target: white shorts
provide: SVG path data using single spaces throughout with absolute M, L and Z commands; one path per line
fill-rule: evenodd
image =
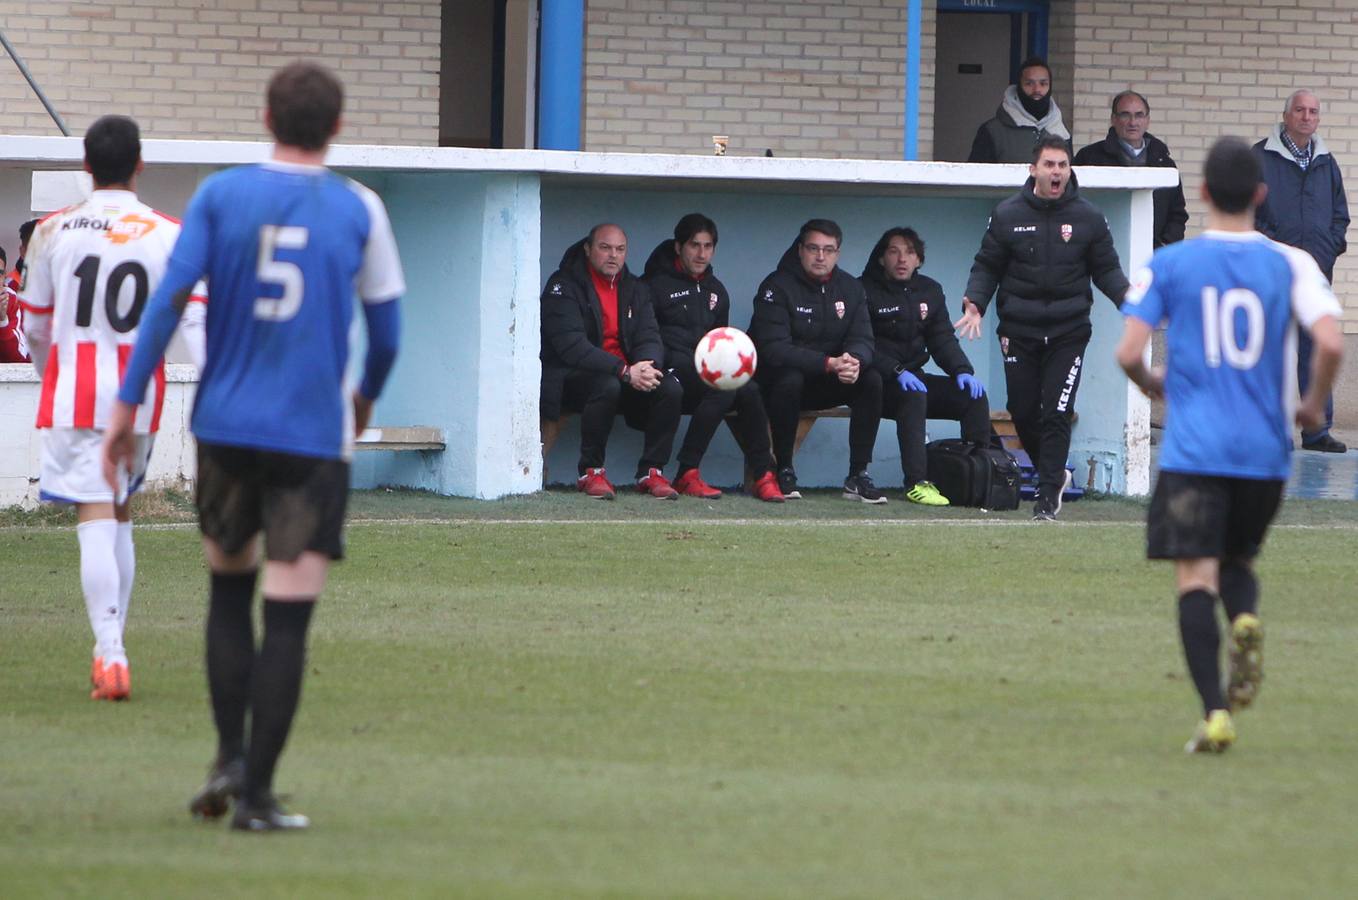
M 103 432 L 91 429 L 44 428 L 40 480 L 40 500 L 61 503 L 122 503 L 143 485 L 155 435 L 135 435 L 132 473 L 120 472 L 118 497 L 104 478 L 102 468 L 102 454 Z

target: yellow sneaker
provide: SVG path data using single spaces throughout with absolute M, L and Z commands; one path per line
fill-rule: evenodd
M 1199 723 L 1194 735 L 1185 746 L 1185 753 L 1222 753 L 1235 742 L 1236 734 L 1229 711 L 1219 709 L 1211 712 L 1207 719 Z
M 950 501 L 938 491 L 935 485 L 928 481 L 919 481 L 905 493 L 905 499 L 910 502 L 927 506 L 941 507 L 950 505 Z
M 1231 641 L 1229 649 L 1229 672 L 1227 698 L 1233 710 L 1249 707 L 1257 696 L 1264 678 L 1262 664 L 1263 629 L 1259 619 L 1255 614 L 1243 613 L 1233 620 L 1231 627 Z

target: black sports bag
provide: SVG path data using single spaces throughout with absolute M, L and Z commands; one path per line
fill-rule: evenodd
M 928 478 L 953 505 L 994 510 L 1013 510 L 1018 508 L 1020 501 L 1021 472 L 1014 458 L 1003 449 L 973 444 L 959 439 L 945 439 L 931 442 L 926 446 Z

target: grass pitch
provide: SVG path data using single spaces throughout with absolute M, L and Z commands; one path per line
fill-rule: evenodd
M 0 539 L 6 570 L 0 589 L 0 896 L 641 896 L 1196 897 L 1349 896 L 1358 874 L 1351 848 L 1358 750 L 1351 737 L 1358 682 L 1351 589 L 1356 516 L 1349 504 L 1290 504 L 1261 561 L 1268 675 L 1258 707 L 1238 715 L 1239 744 L 1223 757 L 1185 757 L 1180 750 L 1199 714 L 1178 650 L 1170 568 L 1144 562 L 1138 504 L 1088 501 L 1067 507 L 1058 526 L 1035 525 L 1016 515 L 924 514 L 899 502 L 873 511 L 826 496 L 774 510 L 740 498 L 666 505 L 631 497 L 606 505 L 559 493 L 490 505 L 408 495 L 358 494 L 347 562 L 336 569 L 313 625 L 309 679 L 277 785 L 315 824 L 308 834 L 255 836 L 192 823 L 183 808 L 214 751 L 200 656 L 205 575 L 193 529 L 171 526 L 138 530 L 139 572 L 128 637 L 134 700 L 117 706 L 86 700 L 90 637 L 79 592 L 74 532 L 13 514 Z M 173 502 L 158 518 L 183 518 Z

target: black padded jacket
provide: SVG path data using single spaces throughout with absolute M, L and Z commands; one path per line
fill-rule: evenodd
M 812 281 L 801 265 L 795 240 L 780 261 L 776 270 L 763 280 L 755 297 L 749 333 L 758 350 L 761 368 L 797 368 L 808 374 L 824 374 L 826 358 L 848 352 L 864 366 L 872 364 L 874 343 L 865 292 L 859 281 L 836 266 L 824 283 Z
M 951 376 L 975 373 L 954 332 L 941 284 L 917 271 L 905 282 L 889 279 L 879 261 L 886 248 L 884 242 L 878 242 L 860 278 L 866 293 L 875 342 L 874 365 L 886 380 L 906 370 L 917 372 L 932 358 L 945 373 Z
M 1090 329 L 1089 315 L 1093 302 L 1090 278 L 1120 308 L 1128 287 L 1104 214 L 1080 196 L 1077 181 L 1073 173 L 1061 197 L 1049 201 L 1036 196 L 1031 176 L 1019 192 L 999 203 L 994 209 L 970 274 L 965 294 L 984 314 L 993 295 L 997 295 L 998 333 L 1003 336 L 1050 340 Z

